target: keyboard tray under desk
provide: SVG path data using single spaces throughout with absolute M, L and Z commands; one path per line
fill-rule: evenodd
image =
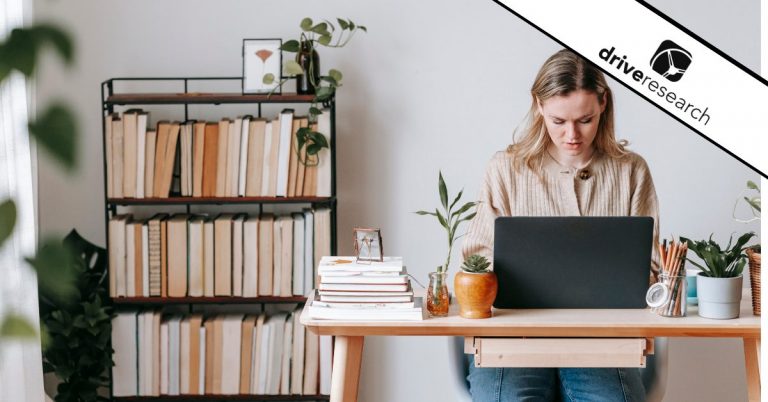
M 465 337 L 465 353 L 474 354 L 476 367 L 645 367 L 647 355 L 653 354 L 653 339 L 643 338 L 502 338 L 480 337 Z

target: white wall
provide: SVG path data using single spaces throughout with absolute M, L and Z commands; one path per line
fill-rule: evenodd
M 338 162 L 340 252 L 350 253 L 349 235 L 354 225 L 382 227 L 387 254 L 404 256 L 410 271 L 422 280 L 445 259 L 444 235 L 438 223 L 410 212 L 437 206 L 437 172 L 441 168 L 452 193 L 464 186 L 468 199 L 476 197 L 484 165 L 495 150 L 504 148 L 528 107 L 528 91 L 538 67 L 559 46 L 491 1 L 303 1 L 165 0 L 53 2 L 36 0 L 36 16 L 41 20 L 53 19 L 71 30 L 77 42 L 77 67 L 66 73 L 54 63 L 40 73 L 38 93 L 41 103 L 61 96 L 78 111 L 81 125 L 80 170 L 74 175 L 62 174 L 46 155 L 40 155 L 40 221 L 42 231 L 64 233 L 73 227 L 97 243 L 104 244 L 103 189 L 99 83 L 106 78 L 122 76 L 238 76 L 241 72 L 241 42 L 242 38 L 294 37 L 301 17 L 348 17 L 369 27 L 369 34 L 360 34 L 347 48 L 320 53 L 323 70 L 334 66 L 343 71 L 345 84 L 338 96 Z M 758 176 L 619 84 L 611 82 L 616 95 L 618 134 L 650 163 L 661 205 L 662 235 L 708 236 L 712 231 L 719 240 L 736 231 L 759 230 L 758 225 L 744 226 L 731 221 L 731 206 L 747 180 L 758 180 Z M 372 338 L 366 340 L 360 399 L 367 402 L 451 400 L 447 366 L 445 343 L 435 338 Z M 738 341 L 704 339 L 672 342 L 668 400 L 733 401 L 746 399 L 742 349 Z M 650 2 L 755 71 L 759 71 L 759 5 L 757 1 L 724 2 L 687 0 Z

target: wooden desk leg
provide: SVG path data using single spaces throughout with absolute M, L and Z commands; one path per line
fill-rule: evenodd
M 746 371 L 748 394 L 748 401 L 753 402 L 760 401 L 760 395 L 761 389 L 759 369 L 760 355 L 760 338 L 743 338 L 744 347 Z
M 357 401 L 360 370 L 361 366 L 364 337 L 360 336 L 336 336 L 335 340 L 331 384 L 330 402 L 353 402 Z

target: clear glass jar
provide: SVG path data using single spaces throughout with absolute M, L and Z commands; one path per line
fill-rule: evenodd
M 427 309 L 430 317 L 443 317 L 448 315 L 450 301 L 448 291 L 446 278 L 447 274 L 443 271 L 429 273 L 429 284 L 427 290 Z
M 666 287 L 668 294 L 664 303 L 654 309 L 659 315 L 669 317 L 681 317 L 686 316 L 687 310 L 687 282 L 685 272 L 675 275 L 671 275 L 664 273 L 660 274 L 659 279 L 660 286 Z

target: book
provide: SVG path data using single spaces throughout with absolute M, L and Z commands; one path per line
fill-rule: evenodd
M 350 308 L 353 304 L 374 303 L 404 304 L 413 303 L 413 296 L 388 296 L 387 293 L 400 293 L 398 292 L 376 292 L 385 295 L 379 296 L 348 296 L 320 295 L 320 301 L 328 303 L 330 306 L 333 303 L 350 303 Z M 346 292 L 349 293 L 364 293 L 362 292 Z M 324 291 L 327 293 L 332 293 L 332 292 Z M 342 292 L 333 292 L 335 293 L 344 293 Z
M 124 196 L 123 190 L 124 184 L 124 146 L 123 123 L 121 118 L 117 116 L 112 118 L 112 128 L 111 132 L 112 142 L 112 151 L 111 153 L 112 159 L 110 163 L 112 167 L 112 172 L 111 176 L 113 179 L 112 191 L 113 191 L 112 197 L 117 198 L 123 198 Z
M 214 291 L 215 283 L 215 254 L 214 250 L 215 242 L 215 237 L 214 222 L 209 219 L 205 219 L 203 226 L 203 295 L 206 297 L 213 297 L 215 293 Z
M 130 297 L 136 297 L 136 281 L 135 283 L 136 275 L 136 254 L 135 231 L 134 227 L 135 223 L 132 220 L 126 223 L 124 236 L 125 242 L 125 252 L 126 256 L 125 265 L 125 296 Z
M 243 290 L 242 295 L 245 297 L 258 297 L 258 285 L 259 241 L 259 235 L 258 231 L 259 225 L 259 218 L 256 216 L 250 216 L 244 221 L 243 236 Z
M 305 331 L 305 356 L 303 392 L 304 395 L 313 395 L 318 393 L 319 361 L 319 336 L 311 331 Z
M 226 191 L 229 144 L 229 128 L 231 121 L 227 119 L 221 119 L 218 124 L 218 138 L 216 166 L 215 195 L 217 197 L 224 197 L 227 195 Z
M 262 185 L 264 164 L 266 128 L 267 124 L 266 120 L 262 119 L 251 119 L 250 124 L 248 145 L 247 164 L 246 191 L 245 195 L 251 197 L 262 196 Z
M 217 184 L 218 149 L 219 141 L 219 123 L 206 123 L 205 127 L 203 143 L 203 161 L 202 184 L 202 197 L 212 197 L 216 196 Z
M 214 277 L 214 296 L 232 296 L 232 234 L 234 214 L 220 214 L 216 219 L 214 223 L 214 256 L 215 254 L 214 268 L 215 272 Z
M 221 394 L 229 395 L 238 394 L 240 389 L 240 378 L 241 344 L 243 315 L 235 314 L 224 315 L 222 322 L 222 336 L 221 341 L 222 347 L 221 386 Z
M 168 319 L 168 395 L 180 395 L 180 349 L 182 345 L 180 338 L 180 332 L 181 317 L 173 316 Z
M 168 230 L 167 231 L 168 224 L 168 218 L 167 218 L 160 221 L 160 281 L 161 285 L 160 292 L 160 297 L 167 297 L 168 295 Z
M 278 118 L 268 123 L 266 128 L 265 151 L 264 167 L 262 179 L 262 196 L 275 197 L 277 193 L 278 162 L 280 142 L 280 119 Z
M 288 297 L 293 296 L 292 287 L 293 265 L 293 220 L 291 216 L 283 216 L 279 218 L 281 234 L 280 249 L 281 258 L 280 259 L 281 268 L 280 283 L 280 291 L 278 295 Z
M 168 320 L 163 320 L 160 325 L 160 359 L 159 357 L 160 365 L 160 393 L 164 395 L 169 395 L 169 329 Z
M 293 135 L 293 109 L 284 109 L 280 114 L 279 118 L 280 122 L 279 141 L 279 146 L 277 162 L 277 172 L 276 191 L 275 196 L 280 197 L 286 197 L 288 193 L 289 176 L 290 166 L 290 156 L 292 152 L 291 143 L 291 139 Z
M 152 396 L 159 396 L 161 391 L 161 364 L 159 356 L 161 356 L 162 345 L 161 338 L 161 331 L 162 313 L 158 311 L 154 311 L 152 314 L 152 369 L 152 382 L 151 386 Z
M 320 282 L 318 289 L 321 290 L 358 291 L 379 291 L 383 292 L 394 291 L 399 292 L 406 291 L 409 287 L 408 283 L 398 284 L 367 284 L 363 283 L 357 284 L 340 284 L 334 283 L 332 284 Z
M 238 190 L 239 164 L 243 117 L 238 117 L 229 124 L 228 131 L 227 157 L 226 170 L 225 196 L 230 197 L 236 197 Z
M 113 156 L 113 135 L 112 124 L 113 120 L 118 115 L 115 113 L 111 113 L 104 117 L 104 140 L 105 138 L 104 149 L 106 164 L 107 192 L 107 198 L 114 198 L 114 190 L 113 163 L 114 165 Z
M 115 352 L 113 356 L 114 366 L 112 367 L 113 391 L 113 396 L 134 396 L 138 394 L 137 351 L 138 353 L 137 337 L 136 333 L 137 329 L 137 314 L 134 310 L 133 311 L 118 312 L 112 322 L 112 330 L 111 334 L 112 344 Z
M 331 222 L 330 216 L 331 210 L 328 208 L 321 208 L 314 211 L 314 251 L 315 257 L 314 262 L 314 266 L 318 266 L 322 256 L 329 256 L 331 253 L 331 232 L 330 234 Z
M 202 325 L 203 316 L 199 314 L 191 314 L 188 319 L 189 325 L 188 331 L 189 341 L 189 350 L 184 354 L 188 354 L 188 360 L 189 364 L 187 385 L 186 392 L 184 387 L 182 387 L 182 394 L 200 395 L 204 392 L 200 388 L 201 375 L 205 373 L 201 369 L 204 363 L 201 359 L 204 359 L 204 328 Z
M 161 222 L 168 217 L 166 214 L 158 214 L 149 219 L 148 224 L 149 247 L 148 251 L 149 267 L 149 296 L 161 296 L 161 266 L 162 250 L 165 246 L 161 244 Z
M 241 297 L 243 294 L 243 230 L 244 222 L 247 216 L 244 214 L 238 214 L 233 218 L 232 225 L 232 296 L 236 296 Z
M 273 350 L 273 337 L 271 328 L 275 325 L 269 322 L 275 317 L 266 318 L 266 315 L 262 314 L 257 322 L 257 327 L 258 335 L 257 340 L 259 347 L 258 363 L 256 372 L 258 380 L 256 390 L 256 394 L 266 394 L 270 391 L 268 386 L 269 380 L 268 374 L 270 370 L 271 360 L 270 354 Z M 259 322 L 263 323 L 259 328 Z
M 321 258 L 317 267 L 319 275 L 329 272 L 341 271 L 358 272 L 365 272 L 369 271 L 380 272 L 401 272 L 404 266 L 402 257 L 392 257 L 384 256 L 382 262 L 372 261 L 357 262 L 355 256 L 326 256 Z
M 142 223 L 141 233 L 142 247 L 141 245 L 142 255 L 142 278 L 141 291 L 140 295 L 143 297 L 149 297 L 150 286 L 149 273 L 149 229 L 148 222 Z
M 143 238 L 142 234 L 144 225 L 142 221 L 136 221 L 131 224 L 133 230 L 132 234 L 134 238 L 134 285 L 133 292 L 134 296 L 143 296 L 143 286 L 144 282 L 143 275 L 144 270 L 143 263 L 144 259 L 143 242 Z
M 225 316 L 216 316 L 213 321 L 213 330 L 214 338 L 212 348 L 213 348 L 212 367 L 212 384 L 211 393 L 216 394 L 222 394 L 223 371 L 224 365 L 224 331 L 223 327 Z
M 371 276 L 364 273 L 357 273 L 350 275 L 337 276 L 335 275 L 329 276 L 321 274 L 320 279 L 321 284 L 406 284 L 408 281 L 408 276 L 404 275 L 392 276 L 388 275 L 384 276 Z
M 318 166 L 317 155 L 311 156 L 305 156 L 311 163 L 305 167 L 303 191 L 302 194 L 304 196 L 317 196 L 317 172 Z M 310 130 L 316 132 L 317 130 L 317 124 L 312 122 L 309 126 Z
M 138 346 L 137 363 L 139 368 L 138 379 L 138 395 L 143 396 L 152 396 L 152 370 L 153 366 L 152 361 L 154 357 L 152 353 L 153 335 L 152 327 L 154 311 L 145 311 L 138 314 L 137 319 L 137 338 Z M 113 348 L 118 345 L 113 344 Z
M 205 326 L 201 326 L 199 334 L 199 351 L 200 361 L 198 379 L 198 390 L 197 394 L 202 395 L 206 394 L 206 359 L 207 353 L 206 349 L 207 341 L 207 331 Z
M 298 166 L 299 164 L 297 151 L 296 153 L 297 143 L 296 136 L 301 125 L 301 117 L 295 116 L 292 123 L 289 149 L 288 176 L 288 180 L 286 196 L 291 197 L 296 197 L 296 193 Z
M 204 330 L 205 334 L 204 339 L 204 343 L 205 353 L 201 356 L 204 356 L 204 376 L 203 374 L 204 382 L 204 394 L 209 395 L 214 393 L 213 385 L 214 381 L 214 361 L 216 337 L 215 328 L 215 323 L 216 317 L 212 316 L 205 319 L 204 324 Z
M 406 308 L 411 309 L 415 307 L 415 301 L 410 301 L 399 302 L 393 301 L 369 302 L 364 301 L 354 302 L 356 301 L 348 302 L 349 301 L 339 302 L 325 301 L 321 295 L 320 301 L 317 302 L 317 306 L 324 307 L 357 309 L 376 308 L 390 308 L 394 309 L 401 308 Z
M 238 160 L 239 161 L 237 195 L 241 197 L 245 195 L 246 184 L 248 172 L 248 148 L 250 133 L 250 124 L 251 116 L 244 116 L 242 119 L 240 140 Z
M 359 297 L 393 297 L 397 296 L 402 297 L 404 296 L 409 297 L 413 297 L 413 291 L 409 288 L 408 290 L 401 292 L 386 292 L 374 291 L 370 292 L 352 291 L 328 291 L 318 290 L 317 293 L 321 296 L 327 296 L 342 297 L 346 296 Z M 345 301 L 343 300 L 334 300 L 337 301 Z
M 273 255 L 272 284 L 272 296 L 281 296 L 282 278 L 284 269 L 283 270 L 282 235 L 282 223 L 283 217 L 278 215 L 273 222 L 272 255 Z
M 304 245 L 304 289 L 301 295 L 306 295 L 311 290 L 315 288 L 316 284 L 314 253 L 314 216 L 312 211 L 308 209 L 303 210 L 305 225 L 304 232 L 305 236 Z
M 148 113 L 141 110 L 137 115 L 136 130 L 137 149 L 136 166 L 136 187 L 135 192 L 136 198 L 145 198 L 145 179 L 147 135 Z
M 281 365 L 280 384 L 279 395 L 290 395 L 290 387 L 291 371 L 292 357 L 293 333 L 294 323 L 293 325 L 294 318 L 294 314 L 289 314 L 284 324 L 283 335 L 283 347 L 281 356 L 282 360 Z
M 193 146 L 192 179 L 193 183 L 192 188 L 192 197 L 203 197 L 203 182 L 204 162 L 205 140 L 207 123 L 202 121 L 198 121 L 194 123 L 193 136 L 194 142 Z
M 305 219 L 303 213 L 292 213 L 293 231 L 293 252 L 292 259 L 293 263 L 292 284 L 292 294 L 295 296 L 302 296 L 307 293 L 304 292 L 305 270 L 305 260 L 304 256 L 305 250 L 305 241 L 306 235 L 304 231 L 305 229 Z
M 331 152 L 331 148 L 323 148 L 318 154 L 318 165 L 316 171 L 316 196 L 321 197 L 330 197 L 332 194 L 332 160 L 333 156 Z M 317 116 L 317 131 L 324 136 L 330 147 L 333 147 L 333 140 L 330 135 L 332 129 L 330 111 L 327 109 L 323 109 L 321 114 Z
M 183 297 L 187 296 L 188 255 L 187 240 L 189 214 L 177 214 L 168 220 L 168 253 L 167 272 L 168 277 L 167 284 L 168 288 L 167 293 L 169 297 Z
M 205 273 L 204 274 L 205 254 L 204 231 L 205 219 L 199 215 L 189 218 L 188 225 L 188 295 L 194 297 L 200 297 L 204 295 Z
M 296 176 L 295 191 L 294 195 L 298 197 L 305 195 L 303 190 L 305 181 L 306 169 L 306 165 L 308 161 L 306 159 L 306 150 L 307 144 L 303 144 L 302 149 L 298 149 L 296 145 L 294 148 L 296 153 L 298 153 L 297 158 L 297 168 L 295 176 Z M 308 119 L 307 117 L 303 117 L 300 119 L 299 126 L 301 128 L 305 128 L 309 126 Z M 294 137 L 295 140 L 295 134 Z
M 418 297 L 414 298 L 414 305 L 412 308 L 394 307 L 384 307 L 375 305 L 367 306 L 346 307 L 342 306 L 331 306 L 318 300 L 315 295 L 311 295 L 305 308 L 306 313 L 310 318 L 316 319 L 352 320 L 375 321 L 416 321 L 423 320 L 422 298 Z
M 179 394 L 186 395 L 190 394 L 190 365 L 191 351 L 190 346 L 191 342 L 190 325 L 190 317 L 182 317 L 179 327 Z
M 125 268 L 126 260 L 126 246 L 125 235 L 126 231 L 125 227 L 130 215 L 115 215 L 110 220 L 108 224 L 109 238 L 109 252 L 108 256 L 109 262 L 109 290 L 112 297 L 126 296 L 126 286 L 125 281 L 126 272 Z
M 282 356 L 285 331 L 285 326 L 287 317 L 287 313 L 278 313 L 268 318 L 265 324 L 269 332 L 269 347 L 267 351 L 268 356 L 267 363 L 266 393 L 272 395 L 280 394 L 280 380 L 282 372 Z
M 146 130 L 146 141 L 145 158 L 143 162 L 145 164 L 144 185 L 144 196 L 148 198 L 154 197 L 154 188 L 155 166 L 156 153 L 157 131 L 155 130 Z
M 246 394 L 250 393 L 251 385 L 251 376 L 253 353 L 253 336 L 256 324 L 257 316 L 249 315 L 243 319 L 241 328 L 240 365 L 239 394 Z
M 270 214 L 262 214 L 259 219 L 259 225 L 258 230 L 259 234 L 258 253 L 258 296 L 273 296 L 273 260 L 274 250 L 273 246 L 274 230 L 274 215 Z
M 266 362 L 266 348 L 263 344 L 263 328 L 266 317 L 266 314 L 262 313 L 257 318 L 254 330 L 253 341 L 252 371 L 250 393 L 253 394 L 264 394 L 266 387 L 266 374 L 265 370 Z
M 302 310 L 300 307 L 293 311 L 293 338 L 291 356 L 291 365 L 290 394 L 299 395 L 303 393 L 303 382 L 305 351 L 305 327 L 301 324 L 299 318 Z
M 123 155 L 124 167 L 123 172 L 124 176 L 123 187 L 123 197 L 128 198 L 136 198 L 137 178 L 138 136 L 137 126 L 138 110 L 132 109 L 123 113 Z
M 192 187 L 191 189 L 192 177 L 193 141 L 192 136 L 193 122 L 188 121 L 180 125 L 180 158 L 181 156 L 180 168 L 181 196 L 187 197 L 192 195 Z

